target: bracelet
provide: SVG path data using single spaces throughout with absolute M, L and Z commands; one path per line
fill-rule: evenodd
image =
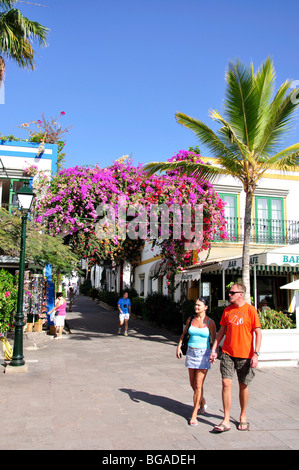
M 211 350 L 211 352 L 216 353 L 218 351 L 216 350 Z

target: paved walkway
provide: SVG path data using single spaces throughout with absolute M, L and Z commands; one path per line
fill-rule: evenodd
M 211 432 L 214 425 L 219 423 L 223 415 L 221 399 L 221 384 L 218 360 L 206 377 L 205 392 L 208 408 L 197 427 L 189 427 L 188 422 L 192 407 L 192 392 L 188 383 L 188 373 L 183 361 L 176 360 L 175 351 L 178 337 L 167 332 L 150 326 L 141 320 L 131 319 L 129 337 L 116 335 L 118 320 L 116 311 L 107 310 L 87 297 L 77 296 L 73 313 L 67 314 L 71 334 L 64 334 L 62 340 L 57 341 L 44 333 L 27 333 L 24 339 L 24 354 L 28 372 L 0 373 L 0 449 L 51 449 L 64 449 L 71 450 L 98 449 L 110 451 L 123 450 L 168 450 L 172 451 L 219 450 L 270 450 L 299 449 L 299 368 L 274 368 L 257 370 L 256 377 L 250 388 L 250 399 L 248 413 L 251 428 L 250 432 L 239 432 L 236 427 L 239 415 L 237 381 L 233 385 L 233 398 L 231 431 L 219 435 Z

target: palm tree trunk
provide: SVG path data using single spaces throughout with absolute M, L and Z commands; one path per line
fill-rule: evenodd
M 0 56 L 0 88 L 2 84 L 2 83 L 4 80 L 5 66 L 5 62 L 3 58 L 3 57 Z
M 242 271 L 242 281 L 246 288 L 246 292 L 244 296 L 246 302 L 251 303 L 250 298 L 250 247 L 251 227 L 251 223 L 252 219 L 251 217 L 253 194 L 250 189 L 246 191 L 245 215 L 244 220 L 244 237 L 243 248 Z

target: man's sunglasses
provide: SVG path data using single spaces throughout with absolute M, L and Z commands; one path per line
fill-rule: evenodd
M 230 291 L 229 290 L 228 295 L 233 295 L 237 293 L 243 293 L 243 291 Z

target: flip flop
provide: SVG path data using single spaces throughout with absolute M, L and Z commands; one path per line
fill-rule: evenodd
M 206 412 L 207 408 L 207 404 L 203 404 L 205 405 L 201 408 L 199 408 L 198 414 L 204 414 Z
M 194 420 L 190 419 L 189 424 L 189 425 L 194 427 L 197 426 L 199 425 L 197 424 L 199 424 L 197 420 Z
M 225 432 L 230 430 L 230 427 L 228 427 L 224 424 L 223 423 L 222 421 L 219 425 L 214 426 L 213 431 L 215 432 L 222 433 L 220 432 Z
M 249 431 L 249 426 L 250 426 L 249 422 L 240 422 L 238 426 L 238 430 L 243 431 Z

